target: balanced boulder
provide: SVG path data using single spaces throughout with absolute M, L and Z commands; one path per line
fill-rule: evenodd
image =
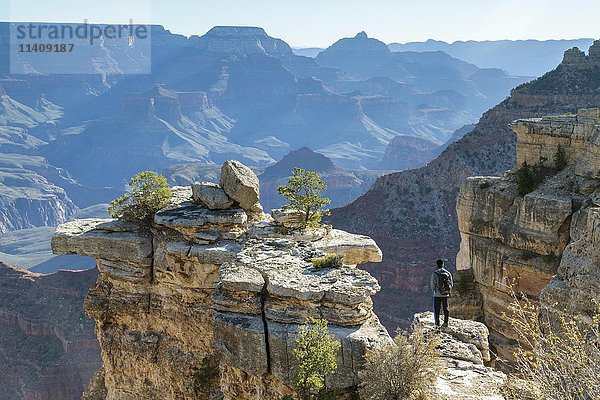
M 255 173 L 249 168 L 238 161 L 234 160 L 229 160 L 224 163 L 221 169 L 220 185 L 229 197 L 235 201 L 246 211 L 250 213 L 262 213 L 263 211 L 259 201 L 259 180 Z

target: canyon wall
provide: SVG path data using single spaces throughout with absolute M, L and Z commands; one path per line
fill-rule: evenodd
M 390 331 L 410 325 L 413 314 L 431 306 L 428 283 L 436 258 L 455 259 L 460 246 L 456 200 L 461 187 L 467 178 L 473 176 L 501 176 L 516 163 L 516 134 L 507 126 L 514 120 L 555 114 L 576 113 L 577 109 L 600 107 L 600 63 L 595 55 L 600 48 L 600 42 L 596 42 L 588 51 L 592 56 L 586 56 L 575 63 L 567 56 L 557 68 L 537 79 L 517 87 L 511 91 L 511 96 L 482 115 L 475 128 L 461 139 L 449 146 L 438 158 L 422 168 L 390 174 L 378 178 L 370 190 L 349 205 L 332 210 L 330 222 L 340 229 L 367 235 L 375 239 L 383 251 L 384 259 L 381 264 L 364 266 L 381 284 L 382 290 L 373 297 L 376 311 L 382 322 Z
M 97 274 L 96 270 L 80 271 L 61 271 L 48 275 L 35 274 L 0 262 L 0 400 L 79 400 L 91 377 L 101 364 L 99 347 L 93 331 L 93 322 L 84 315 L 82 304 L 88 288 L 96 278 Z
M 543 309 L 552 312 L 578 314 L 588 318 L 594 307 L 592 301 L 598 291 L 598 236 L 595 229 L 599 222 L 598 196 L 600 184 L 600 109 L 582 109 L 576 114 L 517 120 L 509 125 L 517 137 L 516 150 L 517 166 L 502 177 L 471 177 L 462 187 L 457 204 L 457 211 L 461 243 L 457 259 L 457 298 L 453 299 L 453 312 L 463 317 L 483 320 L 490 330 L 490 342 L 499 359 L 509 361 L 513 359 L 512 352 L 516 343 L 516 336 L 507 322 L 508 304 L 512 302 L 511 289 L 541 303 Z M 530 179 L 523 180 L 524 168 L 528 164 Z M 541 181 L 533 186 L 535 180 Z

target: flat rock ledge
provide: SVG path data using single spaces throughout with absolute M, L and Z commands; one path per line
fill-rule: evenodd
M 148 231 L 144 231 L 138 223 L 108 219 L 81 219 L 68 222 L 57 227 L 51 242 L 52 250 L 57 254 L 77 254 L 94 258 L 132 263 L 147 266 L 151 265 L 152 249 L 152 238 Z
M 482 323 L 468 320 L 450 318 L 449 326 L 439 329 L 435 328 L 433 313 L 431 311 L 415 314 L 413 321 L 413 329 L 420 328 L 427 335 L 433 334 L 439 335 L 441 340 L 440 351 L 440 365 L 443 372 L 437 379 L 435 390 L 437 399 L 470 400 L 482 399 L 487 400 L 504 400 L 500 390 L 506 379 L 506 374 L 485 366 L 490 360 L 488 338 L 489 332 L 487 327 Z

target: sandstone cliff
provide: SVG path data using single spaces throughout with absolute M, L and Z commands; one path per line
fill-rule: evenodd
M 501 175 L 515 165 L 516 137 L 507 125 L 514 120 L 577 111 L 577 108 L 599 107 L 600 99 L 597 89 L 600 85 L 600 67 L 583 68 L 566 58 L 557 68 L 538 79 L 513 89 L 509 98 L 484 114 L 473 131 L 457 142 L 452 144 L 436 159 L 423 168 L 387 175 L 379 178 L 369 191 L 349 205 L 332 211 L 331 222 L 339 228 L 373 237 L 383 250 L 384 260 L 380 266 L 364 266 L 381 282 L 382 290 L 374 297 L 375 309 L 385 326 L 391 331 L 400 325 L 408 326 L 414 313 L 430 307 L 427 285 L 433 263 L 437 257 L 453 260 L 459 249 L 460 237 L 457 227 L 456 200 L 460 187 L 468 177 L 479 175 Z M 590 51 L 594 54 L 600 43 L 596 43 Z
M 220 394 L 226 399 L 279 399 L 286 394 L 294 395 L 293 382 L 297 366 L 291 353 L 298 328 L 310 316 L 324 318 L 329 322 L 330 330 L 342 344 L 338 356 L 338 370 L 330 383 L 343 394 L 353 393 L 357 384 L 357 374 L 366 348 L 391 340 L 372 310 L 371 296 L 380 289 L 377 281 L 355 265 L 381 261 L 381 252 L 372 239 L 323 226 L 308 233 L 287 228 L 293 222 L 278 214 L 275 220 L 261 213 L 255 201 L 258 197 L 258 181 L 252 178 L 250 170 L 234 162 L 221 182 L 223 189 L 214 184 L 196 184 L 193 195 L 190 188 L 177 188 L 171 206 L 155 215 L 151 227 L 118 220 L 76 220 L 59 226 L 52 242 L 54 252 L 65 254 L 75 253 L 96 258 L 100 274 L 85 300 L 85 310 L 96 322 L 96 331 L 102 351 L 103 367 L 92 382 L 84 399 L 182 399 L 205 398 Z M 344 267 L 316 270 L 310 258 L 333 252 L 343 255 Z M 196 202 L 211 205 L 211 210 Z
M 600 184 L 600 109 L 582 109 L 575 115 L 568 115 L 518 120 L 510 124 L 517 137 L 516 152 L 517 168 L 526 162 L 546 178 L 536 189 L 523 196 L 519 195 L 516 168 L 501 177 L 474 177 L 467 180 L 460 192 L 457 207 L 461 244 L 457 258 L 458 286 L 462 296 L 454 299 L 453 309 L 464 317 L 482 319 L 490 329 L 490 341 L 499 358 L 510 361 L 516 337 L 503 314 L 512 300 L 510 287 L 534 300 L 541 300 L 543 305 L 552 312 L 578 314 L 585 318 L 594 308 L 592 299 L 597 298 L 599 261 L 597 226 L 599 222 L 598 191 Z M 558 172 L 555 163 L 559 149 L 563 149 L 568 165 Z

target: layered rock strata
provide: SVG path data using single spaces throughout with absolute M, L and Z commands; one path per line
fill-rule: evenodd
M 589 202 L 572 216 L 570 235 L 572 239 L 565 249 L 557 272 L 550 283 L 542 290 L 540 299 L 545 311 L 557 316 L 575 316 L 580 320 L 587 323 L 591 323 L 591 316 L 598 312 L 598 306 L 600 287 L 600 202 L 596 201 Z
M 344 395 L 356 390 L 358 371 L 367 348 L 391 340 L 372 310 L 371 296 L 379 290 L 378 282 L 356 264 L 381 261 L 381 252 L 372 239 L 323 226 L 311 231 L 291 231 L 263 213 L 250 188 L 258 183 L 235 163 L 229 163 L 227 176 L 221 179 L 224 192 L 236 202 L 231 208 L 210 210 L 193 201 L 190 188 L 173 188 L 175 195 L 171 205 L 155 215 L 151 226 L 116 220 L 76 220 L 59 226 L 52 241 L 53 251 L 62 254 L 75 253 L 96 258 L 100 275 L 85 300 L 85 310 L 96 322 L 96 331 L 102 350 L 103 367 L 84 396 L 89 399 L 195 399 L 221 395 L 226 399 L 279 399 L 285 395 L 295 396 L 293 386 L 297 365 L 292 353 L 297 332 L 308 316 L 328 320 L 330 330 L 341 343 L 337 358 L 339 368 L 328 384 Z M 332 252 L 343 255 L 343 268 L 316 270 L 310 259 Z M 218 364 L 218 372 L 211 377 L 206 365 Z M 238 188 L 232 196 L 230 186 Z
M 462 241 L 457 260 L 459 297 L 454 299 L 454 309 L 460 316 L 483 320 L 490 329 L 490 341 L 499 358 L 510 361 L 516 338 L 504 314 L 512 301 L 511 288 L 516 292 L 522 292 L 535 301 L 542 300 L 543 308 L 563 312 L 567 308 L 570 313 L 589 314 L 594 304 L 590 301 L 598 292 L 599 253 L 595 228 L 598 224 L 596 198 L 600 184 L 600 109 L 584 109 L 573 115 L 517 120 L 510 125 L 517 135 L 517 168 L 525 162 L 531 166 L 533 173 L 546 176 L 542 184 L 524 196 L 519 196 L 516 169 L 501 177 L 470 177 L 462 188 L 458 199 L 457 210 Z M 556 168 L 556 155 L 563 151 L 567 166 L 559 172 Z

